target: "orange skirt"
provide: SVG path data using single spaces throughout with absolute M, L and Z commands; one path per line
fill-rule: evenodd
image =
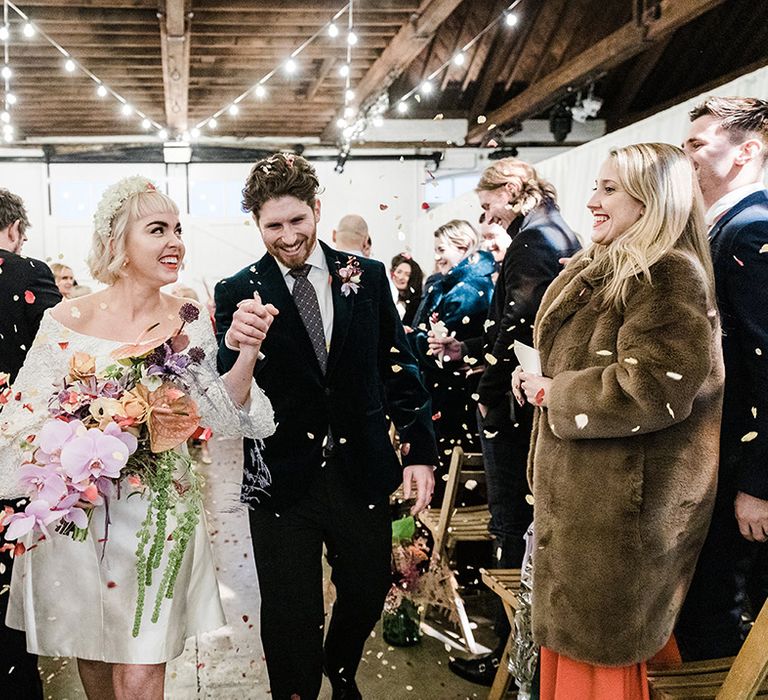
M 543 647 L 540 651 L 540 700 L 572 700 L 577 697 L 581 700 L 649 700 L 649 694 L 646 671 L 647 663 L 663 665 L 677 665 L 682 661 L 673 635 L 663 649 L 649 661 L 627 666 L 615 667 L 601 667 L 573 660 Z

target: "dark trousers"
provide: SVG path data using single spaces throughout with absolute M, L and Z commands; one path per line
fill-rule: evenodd
M 0 557 L 0 564 L 4 565 L 4 572 L 0 574 L 0 689 L 2 697 L 14 697 L 26 700 L 42 700 L 43 696 L 42 687 L 37 666 L 37 657 L 26 650 L 26 633 L 9 628 L 5 624 L 5 620 L 9 597 L 8 588 L 10 586 L 13 560 L 8 552 L 1 552 Z M 17 501 L 0 501 L 0 511 L 7 505 L 15 507 Z
M 749 630 L 749 621 L 758 614 L 768 595 L 768 544 L 749 542 L 741 536 L 734 513 L 734 493 L 723 495 L 719 494 L 708 535 L 698 561 L 693 580 L 680 614 L 674 633 L 682 658 L 686 661 L 691 661 L 732 656 L 737 654 Z
M 289 506 L 282 508 L 258 507 L 250 511 L 250 523 L 261 596 L 261 632 L 273 699 L 290 700 L 294 695 L 306 700 L 318 698 L 324 668 L 335 689 L 353 683 L 366 640 L 381 615 L 384 600 L 391 584 L 391 523 L 387 498 L 372 502 L 356 491 L 351 481 L 332 458 L 319 472 L 307 492 Z M 325 636 L 322 570 L 322 547 L 325 545 L 337 596 Z
M 530 492 L 527 481 L 526 470 L 532 422 L 532 411 L 520 411 L 518 420 L 513 422 L 509 417 L 508 404 L 490 411 L 484 420 L 478 412 L 477 417 L 486 476 L 489 509 L 491 514 L 489 530 L 494 539 L 494 557 L 499 568 L 517 568 L 521 566 L 525 549 L 524 536 L 533 518 L 533 508 L 525 499 Z M 511 629 L 502 603 L 498 600 L 495 622 L 495 630 L 500 639 L 500 644 L 505 644 Z

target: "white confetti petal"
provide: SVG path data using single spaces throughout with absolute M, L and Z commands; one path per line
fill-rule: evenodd
M 587 414 L 579 414 L 575 416 L 575 422 L 578 429 L 584 429 L 587 425 L 589 421 Z
M 474 490 L 477 486 L 478 485 L 476 480 L 471 479 L 466 481 L 465 486 L 466 490 Z
M 484 356 L 485 361 L 490 365 L 495 365 L 497 362 L 497 358 L 491 354 L 487 352 Z
M 402 371 L 402 367 L 399 365 L 392 365 L 391 369 L 393 373 L 397 373 L 401 371 Z
M 639 425 L 632 428 L 631 432 L 635 433 L 639 431 L 640 430 L 640 426 Z
M 760 248 L 759 253 L 768 253 L 768 244 L 765 244 Z
M 673 380 L 678 381 L 682 379 L 682 374 L 680 374 L 676 372 L 668 371 L 667 373 L 666 371 L 666 376 Z
M 465 316 L 461 319 L 461 323 L 467 325 L 465 324 L 469 324 L 471 319 L 467 316 Z
M 313 433 L 309 432 L 308 431 L 307 435 L 310 440 L 313 440 L 315 436 L 314 435 Z
M 757 419 L 757 408 L 752 406 L 751 411 L 753 418 Z
M 760 356 L 762 355 L 762 351 L 761 348 L 755 348 L 755 351 L 756 355 Z
M 669 403 L 667 403 L 666 406 L 667 409 L 672 418 L 675 418 L 675 414 L 674 411 Z
M 613 352 L 609 350 L 600 350 L 596 351 L 596 354 L 600 356 L 609 356 L 613 355 Z
M 751 431 L 742 436 L 741 441 L 742 442 L 750 442 L 755 439 L 758 435 L 759 434 L 755 431 Z
M 631 365 L 636 365 L 638 364 L 638 360 L 636 358 L 632 357 L 628 357 L 624 359 L 624 362 Z

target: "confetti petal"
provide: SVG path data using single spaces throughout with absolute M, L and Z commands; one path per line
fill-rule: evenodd
M 490 365 L 495 365 L 498 361 L 496 357 L 489 353 L 486 353 L 484 356 L 485 361 Z
M 600 350 L 596 351 L 596 354 L 600 356 L 609 356 L 613 355 L 613 352 L 609 350 Z
M 767 253 L 768 253 L 768 244 L 764 244 L 760 249 L 759 252 L 760 254 Z
M 742 442 L 750 442 L 755 439 L 758 435 L 759 434 L 755 431 L 751 431 L 742 436 L 741 441 Z
M 389 205 L 381 203 L 379 205 L 379 209 L 382 211 L 386 211 L 389 207 Z
M 575 421 L 576 425 L 579 430 L 583 430 L 588 424 L 589 420 L 587 414 L 579 414 L 575 416 Z
M 676 372 L 668 371 L 667 373 L 666 371 L 666 376 L 673 380 L 678 381 L 682 379 L 682 374 L 680 374 Z
M 421 209 L 425 211 L 430 209 L 430 205 L 427 202 L 423 202 L 421 205 Z
M 27 289 L 24 293 L 24 298 L 26 303 L 28 304 L 32 304 L 34 303 L 36 298 L 33 292 Z
M 674 411 L 669 403 L 667 403 L 666 406 L 667 409 L 672 418 L 675 418 L 675 414 Z

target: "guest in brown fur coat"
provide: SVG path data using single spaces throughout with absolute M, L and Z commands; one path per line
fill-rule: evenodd
M 716 489 L 723 372 L 713 278 L 698 189 L 691 164 L 680 149 L 666 144 L 640 144 L 614 150 L 601 168 L 595 192 L 588 205 L 594 216 L 591 249 L 576 255 L 545 293 L 536 321 L 534 334 L 544 376 L 527 374 L 518 368 L 512 378 L 515 397 L 539 405 L 528 468 L 535 501 L 535 536 L 532 615 L 535 641 L 541 645 L 541 700 L 584 698 L 607 700 L 648 698 L 644 663 L 662 650 L 666 659 L 677 657 L 672 631 L 708 527 Z

